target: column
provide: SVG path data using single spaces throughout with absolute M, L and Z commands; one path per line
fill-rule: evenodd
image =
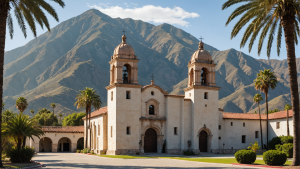
M 122 74 L 123 66 L 118 66 L 116 67 L 117 71 L 116 70 L 117 76 L 116 74 L 117 77 L 117 83 L 123 83 Z

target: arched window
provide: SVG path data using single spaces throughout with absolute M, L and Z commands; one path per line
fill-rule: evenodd
M 206 68 L 202 68 L 201 71 L 201 85 L 208 85 L 207 82 L 207 78 L 208 70 Z
M 193 85 L 194 79 L 194 69 L 192 68 L 189 75 L 190 76 L 189 80 L 190 78 L 189 85 L 192 86 Z
M 151 104 L 149 107 L 149 115 L 155 115 L 154 108 L 153 104 L 152 106 Z
M 131 82 L 131 66 L 129 64 L 125 64 L 123 67 L 123 83 L 126 84 L 130 84 Z

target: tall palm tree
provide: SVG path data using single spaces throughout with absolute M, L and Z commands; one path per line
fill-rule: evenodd
M 227 0 L 222 7 L 223 10 L 231 6 L 242 3 L 229 17 L 226 23 L 227 26 L 232 20 L 241 15 L 242 15 L 234 27 L 231 33 L 231 38 L 235 37 L 245 25 L 249 23 L 248 27 L 245 30 L 245 32 L 241 41 L 240 47 L 244 47 L 251 35 L 251 39 L 249 45 L 249 52 L 250 52 L 257 36 L 260 35 L 258 46 L 258 53 L 259 55 L 265 38 L 269 33 L 267 45 L 267 56 L 270 57 L 272 45 L 274 38 L 274 34 L 277 29 L 277 54 L 280 55 L 282 32 L 284 32 L 287 54 L 287 58 L 289 73 L 292 106 L 293 112 L 294 140 L 293 160 L 292 165 L 300 165 L 300 126 L 299 101 L 297 75 L 295 52 L 295 43 L 298 44 L 298 37 L 300 33 L 299 27 L 300 15 L 300 4 L 299 0 Z
M 269 143 L 268 134 L 268 99 L 268 95 L 269 89 L 275 89 L 276 86 L 278 82 L 277 83 L 277 79 L 273 71 L 272 73 L 270 69 L 264 70 L 265 71 L 259 70 L 261 71 L 257 74 L 257 78 L 254 81 L 254 85 L 256 90 L 259 90 L 265 93 L 266 107 L 267 122 L 266 126 L 267 130 L 267 149 L 268 147 L 268 141 Z
M 59 21 L 57 14 L 52 6 L 43 0 L 1 0 L 0 3 L 0 89 L 1 87 L 0 94 L 0 101 L 2 104 L 3 98 L 2 100 L 3 94 L 3 72 L 4 60 L 6 32 L 8 26 L 9 33 L 11 38 L 13 38 L 14 30 L 13 22 L 12 17 L 13 16 L 11 12 L 13 11 L 15 16 L 22 31 L 26 39 L 27 35 L 25 21 L 28 23 L 29 27 L 33 33 L 36 38 L 36 34 L 37 36 L 36 30 L 36 26 L 35 22 L 37 22 L 43 29 L 44 25 L 50 32 L 50 26 L 47 18 L 44 12 L 44 10 L 46 11 L 58 21 Z M 51 0 L 63 7 L 65 6 L 63 0 Z M 0 167 L 3 167 L 2 161 L 0 158 Z M 2 110 L 0 110 L 0 120 L 2 115 Z M 2 154 L 2 150 L 0 148 L 0 155 Z M 1 133 L 0 135 L 0 142 L 1 140 Z M 1 130 L 1 124 L 0 126 L 0 132 Z
M 285 107 L 284 111 L 285 109 L 287 112 L 287 136 L 291 135 L 290 134 L 289 129 L 289 115 L 288 111 L 293 108 L 292 107 L 292 106 L 288 104 L 286 104 Z
M 54 108 L 56 107 L 55 103 L 51 103 L 51 107 L 53 108 L 53 116 L 52 127 L 54 123 Z
M 63 115 L 61 114 L 63 113 L 59 113 L 59 115 L 61 123 L 62 125 L 62 121 L 61 120 L 63 119 L 61 119 Z
M 19 113 L 23 113 L 27 107 L 28 105 L 27 100 L 23 97 L 19 97 L 16 101 L 16 105 L 17 109 L 21 112 Z
M 11 117 L 11 119 L 7 121 L 8 122 L 2 124 L 2 133 L 4 137 L 11 137 L 15 139 L 17 144 L 17 149 L 21 150 L 21 145 L 23 141 L 23 147 L 25 146 L 24 143 L 24 139 L 26 139 L 26 137 L 33 139 L 33 136 L 35 136 L 39 138 L 44 134 L 41 128 L 36 122 L 35 120 L 28 118 L 30 117 L 21 113 L 19 114 Z
M 86 133 L 85 148 L 87 148 L 88 129 L 89 127 L 90 131 L 90 137 L 91 135 L 91 129 L 89 125 L 90 125 L 90 115 L 92 107 L 96 110 L 100 108 L 102 103 L 99 95 L 96 94 L 96 90 L 93 90 L 93 88 L 90 88 L 86 87 L 85 90 L 81 90 L 79 94 L 76 97 L 76 101 L 74 105 L 77 106 L 78 109 L 82 109 L 85 108 L 86 110 Z M 88 115 L 89 113 L 89 117 L 88 119 Z M 91 142 L 91 139 L 90 140 Z
M 34 110 L 32 109 L 31 108 L 30 112 L 32 115 L 33 117 L 34 113 Z
M 260 106 L 259 105 L 260 101 L 264 100 L 263 99 L 261 95 L 262 94 L 256 94 L 253 99 L 253 101 L 257 103 L 258 105 L 259 115 L 260 123 L 260 127 L 261 141 L 261 147 L 263 150 L 263 144 L 262 129 L 261 117 Z

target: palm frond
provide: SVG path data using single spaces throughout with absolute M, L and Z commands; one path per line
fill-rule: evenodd
M 280 53 L 281 43 L 282 33 L 282 29 L 283 29 L 281 24 L 279 24 L 277 36 L 277 53 L 279 57 Z
M 18 26 L 19 25 L 22 32 L 25 38 L 27 37 L 26 28 L 24 20 L 24 16 L 23 16 L 19 7 L 18 6 L 16 7 L 15 8 L 14 12 L 18 22 Z
M 273 44 L 274 34 L 276 28 L 278 23 L 278 18 L 277 20 L 273 22 L 269 35 L 268 39 L 267 50 L 267 56 L 270 57 L 272 44 Z
M 13 26 L 13 22 L 12 19 L 11 14 L 12 13 L 8 12 L 7 19 L 7 23 L 9 31 L 9 33 L 12 40 L 14 32 Z
M 222 10 L 223 10 L 235 4 L 243 2 L 251 1 L 253 0 L 229 0 L 222 5 Z

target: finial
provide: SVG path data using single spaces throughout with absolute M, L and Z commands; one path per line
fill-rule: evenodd
M 151 78 L 152 78 L 151 83 L 153 86 L 154 84 L 154 77 L 153 72 Z
M 122 32 L 123 32 L 123 35 L 125 35 L 125 31 L 126 32 L 124 28 Z
M 126 39 L 125 32 L 126 32 L 124 28 L 122 32 L 123 32 L 122 41 L 122 43 L 126 43 Z
M 204 43 L 202 41 L 204 38 L 203 39 L 201 35 L 199 39 L 200 39 L 199 46 L 199 48 L 200 50 L 204 50 Z

